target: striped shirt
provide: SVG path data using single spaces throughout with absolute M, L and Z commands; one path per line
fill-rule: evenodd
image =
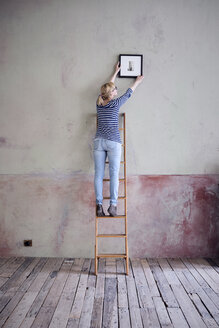
M 98 124 L 96 133 L 95 138 L 102 138 L 120 143 L 122 143 L 119 131 L 119 110 L 122 105 L 126 102 L 131 95 L 133 91 L 131 88 L 128 88 L 126 92 L 120 97 L 115 99 L 110 100 L 105 106 L 100 105 L 99 107 L 96 103 L 97 113 L 97 120 Z

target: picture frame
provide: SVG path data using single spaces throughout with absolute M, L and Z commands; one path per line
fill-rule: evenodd
M 143 55 L 141 54 L 120 54 L 119 57 L 119 61 L 121 69 L 120 69 L 119 73 L 119 77 L 124 78 L 136 77 L 140 75 L 143 75 Z

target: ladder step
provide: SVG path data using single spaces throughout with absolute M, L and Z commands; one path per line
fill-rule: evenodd
M 110 257 L 125 258 L 128 256 L 125 254 L 99 254 L 98 253 L 97 258 L 103 257 L 107 257 L 105 258 Z
M 105 179 L 102 180 L 104 181 L 110 181 L 110 179 L 109 178 L 105 178 Z M 125 178 L 120 178 L 119 181 L 125 181 Z
M 120 161 L 121 164 L 125 164 L 125 161 Z M 109 164 L 109 161 L 104 162 L 107 164 Z
M 115 218 L 126 218 L 126 216 L 124 215 L 118 215 L 113 217 L 109 215 L 105 215 L 107 216 L 96 216 L 96 219 L 100 219 L 104 218 L 108 219 L 106 218 L 112 218 L 110 219 Z
M 125 234 L 100 234 L 95 237 L 127 237 L 127 235 Z
M 126 196 L 119 196 L 118 199 L 126 199 Z M 110 197 L 103 197 L 103 199 L 110 199 Z

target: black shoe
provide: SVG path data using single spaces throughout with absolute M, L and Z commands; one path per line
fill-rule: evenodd
M 101 204 L 97 204 L 96 207 L 96 216 L 101 217 L 101 216 L 105 216 L 105 214 L 103 210 L 103 208 Z
M 111 215 L 109 216 L 115 217 L 113 216 L 117 216 L 117 206 L 116 206 L 112 204 L 111 203 L 109 208 L 108 209 L 108 213 Z

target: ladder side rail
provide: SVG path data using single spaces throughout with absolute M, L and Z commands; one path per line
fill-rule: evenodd
M 123 129 L 124 149 L 124 180 L 125 198 L 124 200 L 125 204 L 125 233 L 127 237 L 125 239 L 125 244 L 126 262 L 126 274 L 128 275 L 129 264 L 128 247 L 128 236 L 127 219 L 127 183 L 126 166 L 126 116 L 124 112 L 123 120 L 124 130 Z

